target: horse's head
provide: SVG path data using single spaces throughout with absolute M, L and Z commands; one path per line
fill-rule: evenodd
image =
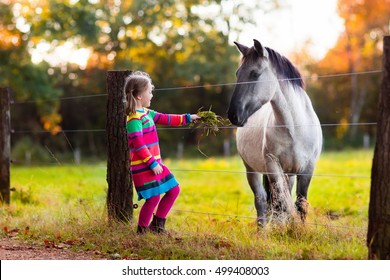
M 267 49 L 262 46 L 259 41 L 254 40 L 254 47 L 249 47 L 245 46 L 236 42 L 234 42 L 243 56 L 241 64 L 236 73 L 237 81 L 230 103 L 228 111 L 228 117 L 232 124 L 242 126 L 246 123 L 247 119 L 263 105 L 272 99 L 276 89 L 277 79 L 270 68 Z

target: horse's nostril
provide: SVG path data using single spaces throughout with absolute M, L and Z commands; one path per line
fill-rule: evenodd
M 232 124 L 236 125 L 238 122 L 238 118 L 237 114 L 233 113 L 229 113 L 228 116 L 229 119 Z

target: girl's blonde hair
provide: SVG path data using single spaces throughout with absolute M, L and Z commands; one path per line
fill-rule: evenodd
M 136 97 L 143 92 L 147 90 L 149 84 L 154 88 L 152 81 L 150 77 L 147 73 L 140 71 L 136 71 L 127 76 L 125 80 L 124 93 L 126 101 L 126 108 L 125 110 L 127 115 L 134 114 L 136 113 L 136 101 L 135 97 Z

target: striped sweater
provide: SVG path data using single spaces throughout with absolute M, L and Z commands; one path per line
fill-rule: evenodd
M 185 125 L 191 122 L 190 114 L 177 115 L 173 114 L 164 114 L 144 108 L 143 110 L 137 110 L 135 114 L 128 115 L 126 124 L 130 154 L 131 167 L 130 167 L 135 188 L 138 194 L 138 200 L 145 199 L 167 192 L 172 188 L 178 185 L 178 183 L 173 175 L 166 166 L 162 164 L 159 145 L 158 137 L 155 124 L 160 124 L 164 125 L 177 126 Z M 155 175 L 152 169 L 158 164 L 162 165 L 163 171 L 160 175 Z

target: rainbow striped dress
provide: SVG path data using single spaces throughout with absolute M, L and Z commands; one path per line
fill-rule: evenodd
M 132 177 L 138 196 L 138 200 L 145 199 L 165 193 L 174 187 L 178 185 L 178 183 L 173 175 L 165 165 L 163 165 L 160 153 L 159 142 L 155 124 L 160 124 L 164 125 L 177 126 L 185 125 L 191 122 L 190 114 L 177 115 L 173 114 L 164 114 L 144 108 L 143 110 L 137 110 L 135 114 L 127 116 L 127 121 L 126 125 L 130 155 Z M 163 172 L 156 176 L 152 170 L 158 163 L 162 166 Z

